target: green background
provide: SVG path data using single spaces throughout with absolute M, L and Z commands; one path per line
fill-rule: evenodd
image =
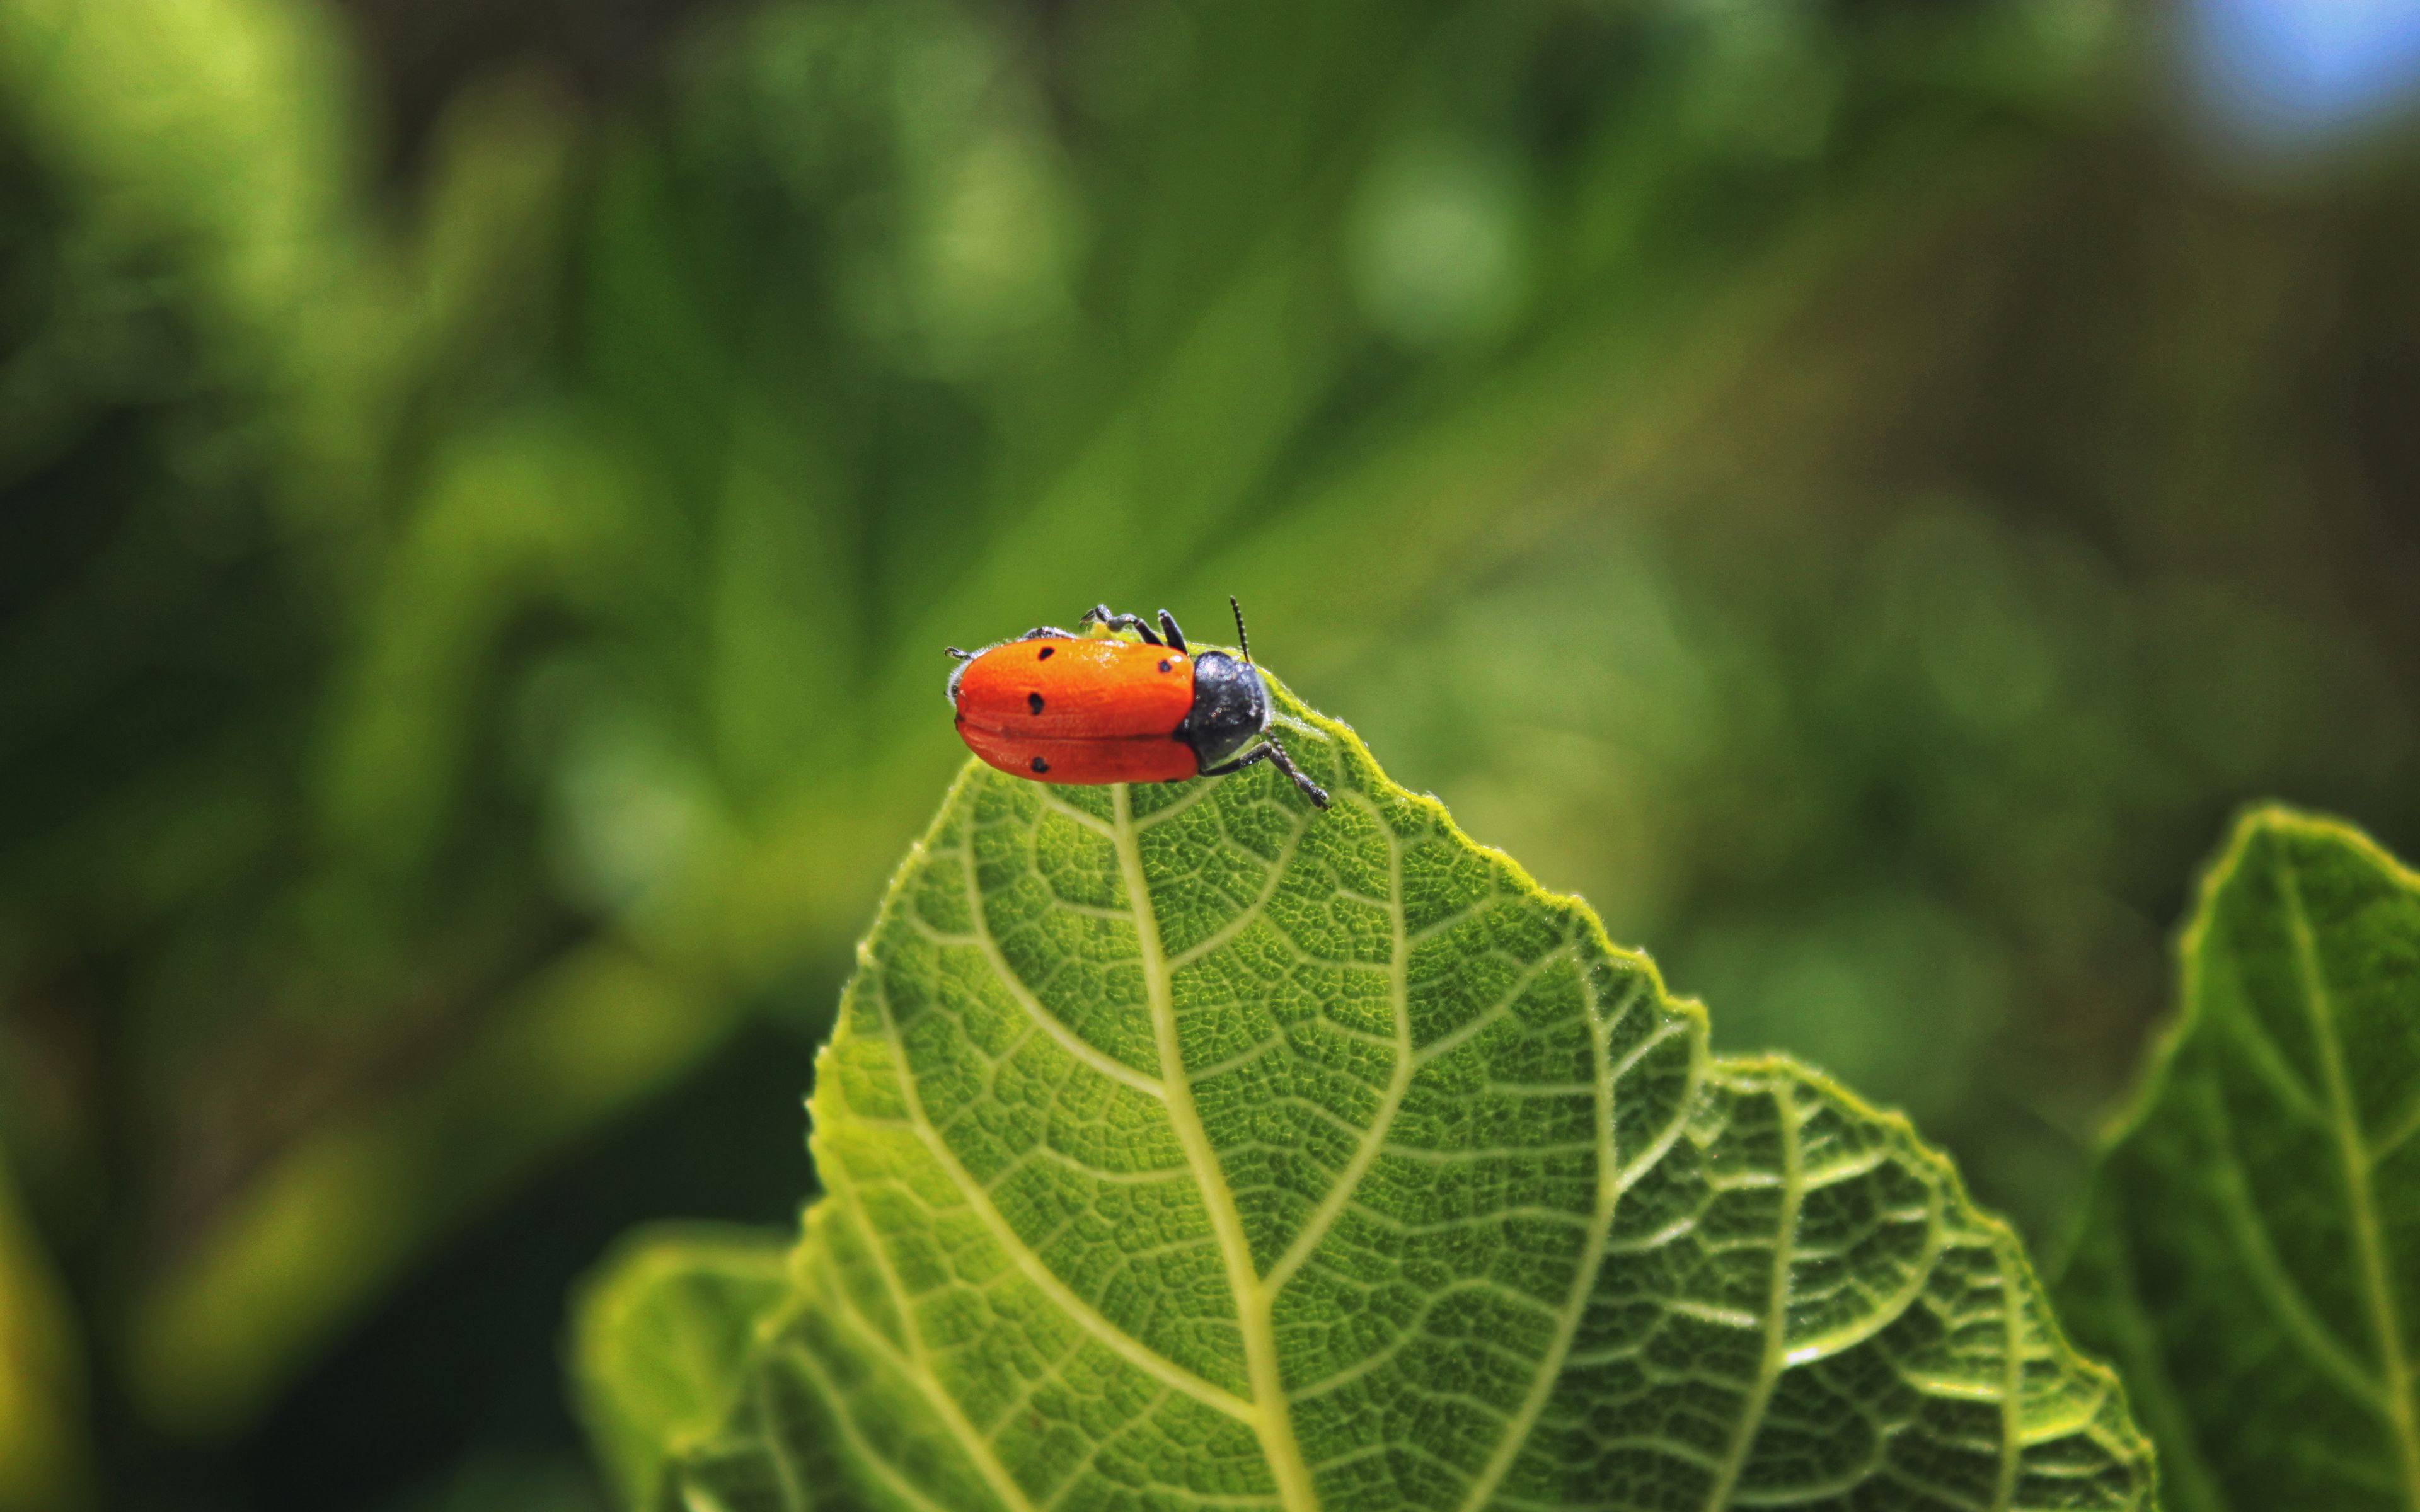
M 783 1224 L 811 1187 L 798 1103 L 857 934 L 963 753 L 945 724 L 941 655 L 1108 600 L 1211 627 L 1240 594 L 1260 653 L 1311 702 L 1357 725 L 1385 764 L 1710 1001 L 1717 1048 L 1792 1050 L 1913 1117 L 2037 1241 L 2058 1231 L 2093 1133 L 2172 991 L 2165 941 L 2230 810 L 2270 794 L 2350 816 L 2403 855 L 2418 850 L 2420 286 L 2409 276 L 2420 174 L 2393 134 L 2294 161 L 2255 160 L 2197 130 L 2169 15 L 2075 0 L 1534 4 L 801 3 L 13 0 L 0 37 L 0 1506 L 598 1507 L 559 1374 L 565 1289 L 628 1224 L 662 1216 Z

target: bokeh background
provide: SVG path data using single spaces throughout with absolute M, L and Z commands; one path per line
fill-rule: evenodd
M 1579 891 L 1712 1009 L 1722 1046 L 1796 1050 L 1913 1115 L 2038 1242 L 2054 1242 L 2089 1139 L 2168 996 L 2167 937 L 2229 810 L 2263 795 L 2341 810 L 2407 853 L 2420 846 L 2420 156 L 2406 122 L 2420 17 L 2407 0 L 9 0 L 0 7 L 0 1508 L 599 1510 L 559 1376 L 564 1290 L 628 1224 L 667 1215 L 782 1225 L 812 1186 L 799 1103 L 857 932 L 956 764 L 939 655 L 1108 600 L 1216 629 L 1234 591 L 1271 668 L 1552 886 Z

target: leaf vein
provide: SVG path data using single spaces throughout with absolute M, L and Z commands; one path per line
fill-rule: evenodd
M 2332 1113 L 2288 1062 L 2282 1048 L 2252 1014 L 2232 1015 L 2225 1026 L 2238 1045 L 2245 1052 L 2245 1058 L 2284 1102 L 2314 1124 L 2332 1129 Z
M 2261 1218 L 2214 1083 L 2206 1075 L 2196 1078 L 2216 1159 L 2210 1169 L 2222 1193 L 2220 1207 L 2248 1273 L 2288 1335 L 2302 1345 L 2315 1365 L 2359 1400 L 2376 1409 L 2383 1408 L 2383 1387 L 2319 1317 L 2277 1255 Z
M 1012 971 L 984 915 L 981 892 L 974 874 L 971 847 L 958 848 L 969 895 L 970 914 L 975 924 L 973 938 L 995 977 L 1030 1016 L 1064 1051 L 1099 1072 L 1135 1089 L 1164 1100 L 1165 1090 L 1162 1079 L 1146 1074 L 1098 1049 L 1048 1011 Z M 921 921 L 910 919 L 919 930 L 925 928 Z
M 1780 1207 L 1775 1225 L 1768 1297 L 1764 1312 L 1765 1338 L 1757 1371 L 1741 1408 L 1739 1421 L 1704 1504 L 1705 1512 L 1718 1512 L 1728 1504 L 1751 1451 L 1785 1365 L 1786 1334 L 1798 1216 L 1803 1196 L 1801 1117 L 1792 1087 L 1776 1087 L 1772 1093 L 1779 1125 L 1783 1166 Z
M 954 1439 L 962 1444 L 990 1490 L 1003 1506 L 1028 1512 L 1039 1511 L 999 1458 L 989 1439 L 976 1431 L 954 1398 L 932 1373 L 920 1342 L 903 1350 L 859 1317 L 852 1308 L 840 1308 L 833 1314 L 844 1327 L 854 1328 L 876 1353 L 888 1357 L 927 1401 Z M 799 1349 L 798 1357 L 816 1375 L 836 1405 L 835 1416 L 845 1416 L 836 1407 L 842 1399 L 810 1349 Z M 872 1455 L 875 1463 L 888 1468 L 888 1460 Z M 911 1340 L 915 1337 L 914 1324 L 908 1323 Z M 928 1499 L 918 1496 L 924 1505 L 934 1505 Z
M 1130 788 L 1123 783 L 1111 788 L 1117 822 L 1113 839 L 1130 903 L 1150 1012 L 1167 1089 L 1164 1102 L 1170 1122 L 1191 1165 L 1205 1210 L 1219 1242 L 1245 1350 L 1254 1424 L 1283 1504 L 1292 1512 L 1316 1512 L 1317 1499 L 1287 1411 L 1266 1292 L 1254 1281 L 1254 1268 L 1238 1209 L 1193 1101 L 1190 1080 L 1184 1068 L 1165 957 L 1132 819 Z
M 784 1506 L 790 1512 L 809 1512 L 810 1506 L 801 1476 L 785 1436 L 779 1431 L 778 1422 L 766 1399 L 768 1384 L 761 1376 L 751 1385 L 750 1407 L 761 1425 L 758 1437 L 767 1447 Z M 826 1381 L 817 1369 L 818 1384 Z
M 1238 913 L 1237 917 L 1191 947 L 1169 958 L 1169 968 L 1172 975 L 1234 939 L 1261 918 L 1281 883 L 1309 825 L 1307 822 L 1297 825 L 1280 849 L 1276 857 L 1268 861 L 1268 878 L 1252 903 Z
M 1282 1256 L 1270 1269 L 1263 1286 L 1272 1294 L 1283 1288 L 1330 1228 L 1383 1148 L 1417 1069 L 1410 1035 L 1405 910 L 1403 902 L 1403 848 L 1400 839 L 1380 821 L 1389 852 L 1391 945 L 1388 979 L 1395 1033 L 1393 1064 L 1388 1085 L 1352 1156 Z M 1356 802 L 1377 819 L 1376 811 L 1357 798 Z
M 961 1193 L 970 1209 L 1022 1274 L 1077 1323 L 1124 1359 L 1162 1381 L 1229 1415 L 1249 1419 L 1253 1410 L 1234 1395 L 1160 1354 L 1109 1319 L 1064 1283 L 1016 1232 L 991 1200 L 988 1191 L 967 1170 L 935 1127 L 910 1068 L 890 1009 L 887 991 L 876 984 L 884 1032 L 896 1051 L 899 1079 L 912 1115 L 909 1123 L 918 1138 Z
M 1620 1167 L 1613 1110 L 1618 1080 L 1607 1042 L 1611 1026 L 1625 1017 L 1645 989 L 1645 978 L 1634 978 L 1621 1001 L 1607 1012 L 1592 981 L 1587 984 L 1590 1049 L 1599 1082 L 1593 1143 L 1583 1148 L 1595 1150 L 1597 1196 L 1588 1244 L 1574 1267 L 1574 1278 L 1554 1338 L 1525 1401 L 1503 1433 L 1490 1458 L 1459 1504 L 1462 1512 L 1471 1512 L 1488 1499 L 1520 1453 L 1561 1375 L 1604 1259 L 1615 1211 L 1627 1184 L 1616 1178 Z M 1701 1047 L 1692 1061 L 1692 1081 L 1696 1080 L 1705 1056 Z
M 2331 998 L 2295 868 L 2282 840 L 2272 844 L 2307 1012 L 2312 1024 L 2353 1221 L 2356 1255 L 2383 1375 L 2383 1407 L 2400 1467 L 2404 1505 L 2420 1512 L 2420 1424 L 2415 1424 L 2412 1369 L 2405 1349 L 2370 1174 L 2370 1165 L 2346 1071 Z

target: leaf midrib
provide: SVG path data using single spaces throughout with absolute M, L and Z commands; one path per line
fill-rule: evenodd
M 1238 1207 L 1200 1117 L 1184 1067 L 1165 958 L 1140 856 L 1128 786 L 1120 783 L 1111 788 L 1114 818 L 1110 835 L 1134 916 L 1138 949 L 1158 1054 L 1167 1116 L 1195 1176 L 1230 1281 L 1255 1413 L 1253 1424 L 1282 1504 L 1289 1512 L 1317 1512 L 1318 1498 L 1292 1426 L 1277 1351 L 1271 1293 L 1260 1284 Z
M 2386 1416 L 2400 1463 L 2405 1506 L 2420 1512 L 2420 1427 L 2415 1427 L 2411 1364 L 2404 1348 L 2370 1177 L 2370 1159 L 2358 1122 L 2335 1026 L 2333 1005 L 2319 959 L 2317 943 L 2304 904 L 2298 870 L 2282 836 L 2273 841 L 2273 852 L 2305 1004 L 2318 1049 L 2352 1218 L 2363 1285 L 2384 1378 Z
M 1232 1189 L 1197 1113 L 1174 1024 L 1170 970 L 1142 870 L 1129 788 L 1113 786 L 1113 821 L 1098 827 L 1109 833 L 1133 905 L 1138 945 L 1159 1054 L 1165 1107 L 1195 1174 L 1228 1266 L 1263 1446 L 1288 1512 L 1317 1512 L 1319 1498 L 1294 1432 L 1273 1330 L 1273 1304 L 1340 1215 L 1387 1141 L 1396 1113 L 1418 1070 L 1450 1046 L 1412 1047 L 1409 1016 L 1408 956 L 1413 943 L 1435 931 L 1410 932 L 1404 904 L 1403 844 L 1371 806 L 1351 794 L 1339 794 L 1376 821 L 1389 846 L 1390 991 L 1395 1020 L 1395 1065 L 1379 1107 L 1331 1190 L 1264 1278 L 1257 1273 Z M 1533 1386 L 1460 1504 L 1466 1512 L 1487 1502 L 1525 1443 L 1560 1373 L 1606 1249 L 1615 1208 L 1627 1184 L 1618 1173 L 1611 1100 L 1610 1021 L 1637 1005 L 1644 984 L 1635 984 L 1610 1014 L 1590 988 L 1596 1134 L 1590 1145 L 1599 1156 L 1600 1181 L 1581 1262 Z M 1622 1058 L 1625 1068 L 1665 1036 L 1657 1033 Z M 1290 838 L 1283 859 L 1291 859 L 1301 834 Z

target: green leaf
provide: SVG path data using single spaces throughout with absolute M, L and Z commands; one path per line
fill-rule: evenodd
M 1336 801 L 1317 813 L 1273 774 L 1138 788 L 1047 788 L 970 765 L 893 882 L 817 1071 L 814 1148 L 829 1196 L 809 1211 L 791 1307 L 751 1361 L 744 1398 L 721 1441 L 685 1455 L 662 1504 L 1038 1509 L 1133 1507 L 2141 1508 L 2152 1506 L 2151 1463 L 2113 1378 L 2067 1348 L 2012 1234 L 1973 1208 L 1946 1160 L 1820 1075 L 1780 1059 L 1714 1060 L 1699 1006 L 1669 997 L 1646 958 L 1610 947 L 1593 915 L 1458 833 L 1438 803 L 1388 783 L 1350 732 L 1280 695 L 1282 739 Z
M 2181 948 L 2182 1006 L 2131 1113 L 2112 1134 L 2098 1170 L 2075 1255 L 2060 1284 L 2062 1308 L 2083 1337 L 2117 1357 L 2160 1447 L 2174 1505 L 2191 1512 L 2420 1508 L 2420 1426 L 2414 1407 L 2415 1323 L 2420 1323 L 2420 879 L 2350 826 L 2271 808 L 2247 815 L 2208 876 Z
M 633 1502 L 645 1502 L 659 1482 L 665 1458 L 712 1439 L 729 1416 L 738 1395 L 741 1369 L 759 1324 L 776 1311 L 787 1296 L 786 1243 L 776 1235 L 692 1226 L 665 1226 L 634 1233 L 584 1284 L 574 1304 L 574 1379 L 582 1416 L 617 1482 Z

